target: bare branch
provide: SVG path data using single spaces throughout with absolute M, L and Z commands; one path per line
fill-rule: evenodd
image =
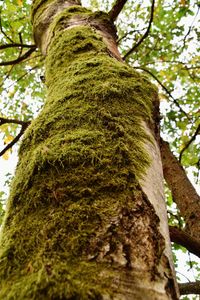
M 125 59 L 131 54 L 135 51 L 135 50 L 144 40 L 149 34 L 153 20 L 154 8 L 155 4 L 155 0 L 152 0 L 151 10 L 149 24 L 146 31 L 139 41 L 127 52 L 123 58 L 124 59 Z
M 31 122 L 24 121 L 13 119 L 9 119 L 1 117 L 0 118 L 0 126 L 6 123 L 11 123 L 18 124 L 26 126 L 28 124 L 26 123 L 30 123 Z
M 179 283 L 178 285 L 179 287 L 180 295 L 184 295 L 195 294 L 200 295 L 200 281 L 197 281 L 195 282 Z
M 200 132 L 200 124 L 199 124 L 194 134 L 191 138 L 186 144 L 184 148 L 180 151 L 179 160 L 179 162 L 181 162 L 182 156 L 184 152 L 196 138 L 197 136 Z
M 170 149 L 169 144 L 161 139 L 160 143 L 161 149 L 161 155 L 163 166 L 164 177 L 169 187 L 172 192 L 173 199 L 176 203 L 181 215 L 184 219 L 186 223 L 186 232 L 196 239 L 200 240 L 200 198 L 195 189 L 186 175 L 185 171 L 176 158 Z
M 186 248 L 189 252 L 194 254 L 200 257 L 200 242 L 184 231 L 174 226 L 169 226 L 170 236 L 171 242 L 174 242 Z
M 0 152 L 0 156 L 1 156 L 8 150 L 14 146 L 19 140 L 28 126 L 29 126 L 30 122 L 23 122 L 21 129 L 19 133 L 5 148 Z M 15 123 L 17 122 L 13 122 L 11 123 Z M 12 120 L 15 121 L 17 120 Z
M 28 57 L 35 51 L 36 47 L 34 48 L 29 49 L 26 53 L 25 53 L 21 56 L 14 60 L 5 62 L 0 62 L 0 66 L 3 66 L 16 64 L 24 60 Z
M 0 45 L 0 50 L 4 50 L 4 49 L 17 47 L 17 48 L 21 47 L 19 48 L 27 48 L 36 49 L 36 45 L 23 44 L 19 43 L 12 43 L 8 44 Z
M 113 22 L 116 21 L 116 20 L 120 13 L 127 1 L 128 0 L 116 0 L 115 4 L 114 5 L 108 14 L 109 14 L 110 18 Z
M 178 102 L 172 95 L 171 93 L 163 84 L 152 72 L 145 68 L 139 67 L 135 67 L 135 69 L 139 69 L 147 73 L 153 77 L 159 84 L 167 94 L 173 101 L 175 104 L 179 109 L 187 118 L 189 121 L 190 119 L 190 117 L 188 115 L 182 108 Z

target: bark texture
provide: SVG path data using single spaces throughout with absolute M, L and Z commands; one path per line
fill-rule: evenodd
M 40 114 L 27 130 L 19 152 L 20 158 L 11 192 L 1 240 L 0 287 L 0 299 L 12 300 L 17 299 L 58 300 L 70 299 L 161 300 L 178 299 L 170 259 L 168 234 L 166 230 L 166 211 L 163 200 L 162 184 L 156 184 L 157 177 L 150 179 L 160 165 L 160 158 L 154 132 L 156 127 L 153 118 L 154 105 L 157 97 L 156 89 L 142 76 L 123 63 L 116 48 L 115 29 L 108 16 L 102 12 L 94 13 L 81 7 L 77 1 L 49 1 L 35 0 L 33 4 L 33 18 L 36 40 L 46 57 L 46 70 L 47 100 Z M 156 191 L 161 194 L 156 199 Z M 152 181 L 151 191 L 149 186 Z

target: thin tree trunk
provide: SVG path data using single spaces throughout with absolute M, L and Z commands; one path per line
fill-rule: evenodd
M 29 127 L 20 148 L 18 165 L 10 196 L 1 240 L 0 289 L 0 300 L 21 299 L 54 300 L 75 299 L 156 300 L 178 299 L 171 258 L 162 183 L 162 170 L 156 138 L 157 134 L 154 119 L 158 105 L 156 89 L 143 77 L 122 62 L 117 49 L 115 28 L 105 13 L 92 13 L 78 5 L 77 1 L 34 1 L 33 9 L 34 31 L 36 41 L 46 56 L 46 73 L 47 97 L 44 107 L 37 118 Z
M 194 187 L 188 178 L 184 169 L 170 150 L 169 144 L 161 139 L 161 152 L 162 158 L 163 168 L 165 179 L 169 187 L 172 192 L 173 199 L 177 205 L 177 206 L 180 211 L 181 215 L 184 219 L 186 225 L 185 228 L 186 233 L 189 233 L 191 236 L 200 241 L 200 197 L 197 193 Z

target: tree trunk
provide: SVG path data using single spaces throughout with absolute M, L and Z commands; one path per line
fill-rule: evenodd
M 107 15 L 101 12 L 94 13 L 81 7 L 77 1 L 52 1 L 35 0 L 32 8 L 35 40 L 45 56 L 47 99 L 40 114 L 27 130 L 19 151 L 19 161 L 11 191 L 1 239 L 0 288 L 0 300 L 23 299 L 51 300 L 78 299 L 153 300 L 178 299 L 172 264 L 162 183 L 163 179 L 159 152 L 156 140 L 158 134 L 155 119 L 158 105 L 156 89 L 142 76 L 123 63 L 117 50 L 115 29 Z

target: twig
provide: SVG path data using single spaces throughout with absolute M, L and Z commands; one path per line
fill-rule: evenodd
M 183 277 L 189 282 L 191 282 L 191 281 L 186 275 L 181 272 L 180 273 L 177 269 L 176 272 L 176 273 L 181 275 Z
M 147 69 L 140 67 L 135 67 L 135 69 L 139 69 L 147 73 L 153 77 L 159 84 L 169 96 L 173 101 L 182 113 L 186 116 L 189 121 L 190 119 L 190 118 L 186 112 L 184 111 L 178 102 L 172 95 L 171 93 L 163 84 L 152 72 Z
M 1 32 L 6 38 L 8 40 L 12 43 L 14 43 L 12 39 L 7 35 L 3 29 L 1 19 L 1 14 L 0 16 L 0 30 Z
M 199 124 L 194 134 L 191 139 L 187 142 L 185 146 L 180 152 L 179 158 L 179 162 L 181 162 L 182 156 L 184 152 L 190 145 L 195 139 L 200 132 L 200 124 Z
M 200 242 L 184 231 L 174 226 L 169 226 L 170 236 L 171 241 L 176 243 L 184 247 L 190 252 L 200 257 Z
M 179 288 L 180 294 L 183 295 L 195 294 L 200 295 L 200 281 L 197 281 L 195 282 L 180 283 L 178 284 Z
M 109 14 L 110 18 L 113 22 L 116 21 L 116 20 L 120 13 L 127 1 L 128 0 L 116 0 L 115 4 L 114 5 L 108 14 Z
M 1 156 L 15 144 L 16 144 L 23 134 L 26 129 L 30 124 L 30 120 L 29 122 L 23 122 L 21 129 L 19 133 L 5 148 L 0 152 L 0 156 Z M 17 124 L 20 124 L 20 120 Z M 9 122 L 12 123 L 17 123 L 15 122 Z M 15 121 L 17 120 L 13 120 L 11 121 Z
M 1 66 L 11 65 L 16 64 L 22 61 L 28 57 L 35 51 L 36 47 L 34 48 L 29 49 L 26 53 L 25 53 L 21 56 L 14 60 L 5 62 L 1 62 L 0 65 Z
M 18 36 L 19 34 L 19 37 L 20 43 L 23 44 L 23 41 L 21 32 L 19 32 Z
M 183 70 L 195 70 L 200 68 L 200 65 L 191 65 L 191 63 L 189 62 L 184 62 L 176 60 L 156 60 L 156 63 L 160 63 L 161 64 L 165 63 L 172 64 L 180 64 L 184 66 L 180 69 Z M 155 65 L 155 61 L 149 61 L 144 64 L 146 65 Z M 150 49 L 157 50 L 159 51 L 159 49 L 152 48 Z M 158 39 L 157 39 L 158 41 L 160 40 Z
M 128 36 L 128 35 L 133 34 L 137 32 L 140 32 L 144 30 L 144 28 L 140 29 L 142 30 L 139 30 L 135 29 L 137 30 L 132 30 L 128 32 L 127 32 L 121 37 L 117 40 L 117 44 L 119 44 L 122 40 Z
M 129 55 L 133 53 L 136 48 L 141 44 L 148 35 L 150 31 L 153 20 L 154 8 L 155 4 L 155 0 L 152 0 L 151 11 L 150 17 L 149 24 L 146 31 L 139 41 L 124 55 L 123 59 L 126 59 Z
M 18 57 L 19 59 L 21 57 L 23 50 L 24 49 L 20 47 L 20 49 Z M 19 35 L 20 43 L 23 44 L 22 36 L 20 32 Z
M 198 5 L 198 8 L 195 16 L 190 26 L 189 27 L 188 31 L 183 39 L 183 48 L 185 48 L 186 42 L 187 37 L 189 36 L 192 30 L 193 26 L 194 23 L 198 15 L 200 7 Z

